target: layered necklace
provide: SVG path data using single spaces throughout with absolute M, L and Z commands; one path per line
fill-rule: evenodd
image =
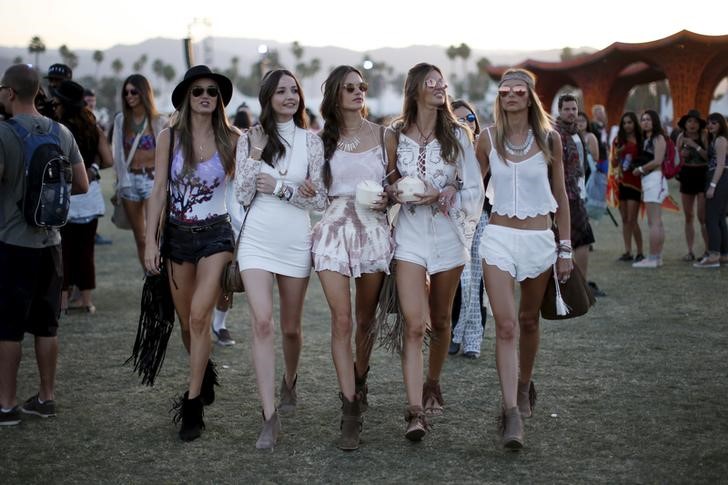
M 356 130 L 354 131 L 354 135 L 347 140 L 342 137 L 337 144 L 337 149 L 342 151 L 349 152 L 353 152 L 359 145 L 361 141 L 358 135 L 364 123 L 364 119 L 362 116 L 360 124 Z
M 507 153 L 513 156 L 520 156 L 524 155 L 529 152 L 532 147 L 534 140 L 533 130 L 529 127 L 524 143 L 520 145 L 516 145 L 510 142 L 507 136 L 505 139 L 505 149 Z
M 282 124 L 278 124 L 278 130 L 281 138 L 286 145 L 288 145 L 283 161 L 279 160 L 276 164 L 278 173 L 281 177 L 285 178 L 288 173 L 292 157 L 295 144 L 296 127 L 293 121 Z M 289 142 L 287 138 L 290 134 L 291 141 Z
M 141 133 L 142 131 L 145 127 L 146 120 L 146 116 L 143 116 L 140 122 L 141 123 L 136 123 L 133 116 L 131 118 L 131 124 L 132 132 L 135 134 Z

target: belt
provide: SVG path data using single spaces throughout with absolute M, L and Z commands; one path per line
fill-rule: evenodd
M 230 218 L 229 214 L 222 214 L 224 215 L 215 216 L 206 220 L 204 224 L 199 224 L 193 225 L 181 223 L 171 220 L 168 223 L 173 229 L 191 233 L 195 233 L 204 232 L 218 225 L 225 223 L 230 223 Z
M 130 168 L 128 169 L 129 173 L 140 175 L 153 175 L 154 173 L 155 168 L 153 167 L 143 167 L 141 168 Z

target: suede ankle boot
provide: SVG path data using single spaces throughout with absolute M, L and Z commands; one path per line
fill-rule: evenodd
M 296 391 L 297 375 L 294 377 L 294 381 L 290 387 L 286 383 L 285 375 L 284 373 L 280 389 L 280 402 L 277 410 L 282 414 L 291 414 L 295 412 L 297 404 L 297 395 Z
M 180 439 L 186 442 L 192 441 L 200 436 L 202 430 L 206 428 L 203 419 L 204 414 L 202 401 L 199 395 L 192 399 L 188 399 L 188 392 L 185 392 L 183 396 L 176 402 L 172 410 L 176 411 L 173 420 L 174 424 L 181 422 L 179 433 Z
M 347 451 L 355 450 L 359 448 L 360 436 L 363 421 L 361 407 L 361 400 L 359 395 L 355 394 L 354 399 L 350 401 L 341 393 L 338 394 L 342 402 L 342 414 L 340 424 L 341 435 L 338 441 L 338 445 L 340 449 Z
M 527 383 L 518 382 L 517 403 L 518 407 L 521 414 L 522 418 L 531 418 L 537 396 L 535 386 L 531 380 Z
M 267 450 L 272 451 L 277 443 L 277 439 L 281 429 L 280 420 L 277 409 L 267 421 L 263 412 L 263 425 L 256 443 L 256 448 L 260 450 Z
M 364 374 L 360 378 L 357 373 L 356 364 L 354 364 L 355 386 L 355 393 L 361 396 L 361 401 L 360 406 L 362 414 L 368 410 L 368 402 L 367 398 L 368 390 L 367 379 L 370 368 L 368 365 Z
M 518 406 L 515 406 L 507 410 L 503 410 L 501 418 L 502 435 L 504 448 L 514 450 L 518 450 L 522 448 L 524 443 L 523 430 L 523 423 Z

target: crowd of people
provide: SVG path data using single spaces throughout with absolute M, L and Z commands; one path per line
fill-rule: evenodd
M 370 359 L 377 334 L 375 313 L 388 278 L 394 278 L 403 326 L 400 347 L 405 397 L 405 438 L 420 442 L 431 430 L 430 422 L 446 410 L 441 374 L 448 354 L 478 359 L 487 315 L 492 313 L 495 327 L 495 361 L 500 383 L 502 444 L 507 450 L 524 447 L 524 419 L 533 415 L 537 395 L 533 375 L 540 340 L 539 311 L 550 277 L 564 284 L 576 270 L 587 279 L 590 250 L 596 242 L 590 221 L 589 196 L 595 174 L 610 175 L 623 226 L 624 252 L 618 259 L 639 268 L 657 268 L 663 264 L 664 231 L 661 213 L 669 188 L 661 167 L 671 143 L 655 111 L 623 113 L 613 142 L 603 107 L 595 106 L 591 121 L 576 96 L 567 93 L 558 99 L 558 117 L 553 120 L 540 101 L 532 72 L 509 68 L 499 81 L 492 123 L 481 125 L 476 110 L 465 100 L 451 100 L 442 70 L 433 64 L 418 63 L 406 73 L 402 113 L 384 126 L 369 120 L 366 104 L 367 82 L 354 66 L 337 66 L 325 79 L 320 114 L 324 126 L 315 130 L 308 124 L 313 116 L 296 75 L 286 69 L 269 70 L 259 85 L 260 118 L 255 122 L 247 106 L 239 107 L 232 124 L 224 110 L 232 98 L 232 81 L 202 65 L 190 68 L 171 94 L 175 111 L 169 118 L 157 112 L 150 82 L 140 74 L 130 75 L 122 85 L 122 106 L 107 134 L 99 127 L 86 101 L 89 92 L 73 81 L 68 66 L 50 66 L 46 93 L 34 68 L 21 64 L 7 68 L 0 85 L 0 103 L 11 122 L 0 122 L 0 336 L 0 425 L 17 425 L 23 413 L 48 417 L 56 415 L 54 396 L 59 317 L 74 307 L 93 314 L 94 252 L 99 217 L 105 213 L 98 172 L 113 165 L 116 173 L 115 197 L 132 230 L 139 261 L 147 275 L 166 274 L 190 364 L 186 388 L 177 401 L 175 418 L 182 441 L 196 440 L 205 428 L 204 409 L 214 402 L 218 376 L 210 356 L 214 333 L 218 345 L 235 344 L 225 324 L 230 299 L 221 288 L 221 272 L 236 254 L 250 312 L 252 358 L 263 420 L 255 447 L 273 450 L 282 431 L 280 415 L 296 411 L 299 362 L 303 346 L 303 306 L 312 270 L 317 274 L 331 312 L 331 353 L 338 382 L 341 411 L 339 449 L 357 450 L 368 405 Z M 705 121 L 694 109 L 680 119 L 675 144 L 684 165 L 678 177 L 685 211 L 686 260 L 703 269 L 728 264 L 728 176 L 725 171 L 728 132 L 725 117 L 713 112 Z M 34 134 L 58 130 L 58 145 L 71 164 L 73 177 L 68 223 L 61 228 L 36 227 L 25 219 L 17 203 L 23 194 L 24 140 L 16 135 L 13 123 Z M 18 406 L 16 392 L 21 340 L 26 332 L 33 334 L 40 377 L 39 392 Z M 276 404 L 274 286 L 278 290 L 284 366 Z M 696 258 L 694 216 L 696 206 L 706 251 Z M 649 231 L 646 253 L 637 214 L 645 206 Z M 588 281 L 595 296 L 607 296 L 593 281 Z M 312 212 L 323 213 L 312 227 Z

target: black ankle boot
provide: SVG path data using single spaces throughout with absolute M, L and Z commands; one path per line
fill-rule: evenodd
M 175 424 L 181 422 L 181 426 L 179 432 L 180 439 L 187 442 L 192 441 L 200 436 L 202 430 L 206 428 L 203 419 L 204 414 L 202 401 L 199 395 L 195 398 L 191 399 L 188 398 L 188 392 L 185 392 L 183 396 L 176 402 L 172 410 L 176 412 L 172 419 Z
M 200 391 L 200 395 L 203 405 L 211 405 L 215 399 L 215 393 L 214 386 L 219 386 L 218 376 L 216 366 L 213 361 L 209 359 L 206 366 Z

